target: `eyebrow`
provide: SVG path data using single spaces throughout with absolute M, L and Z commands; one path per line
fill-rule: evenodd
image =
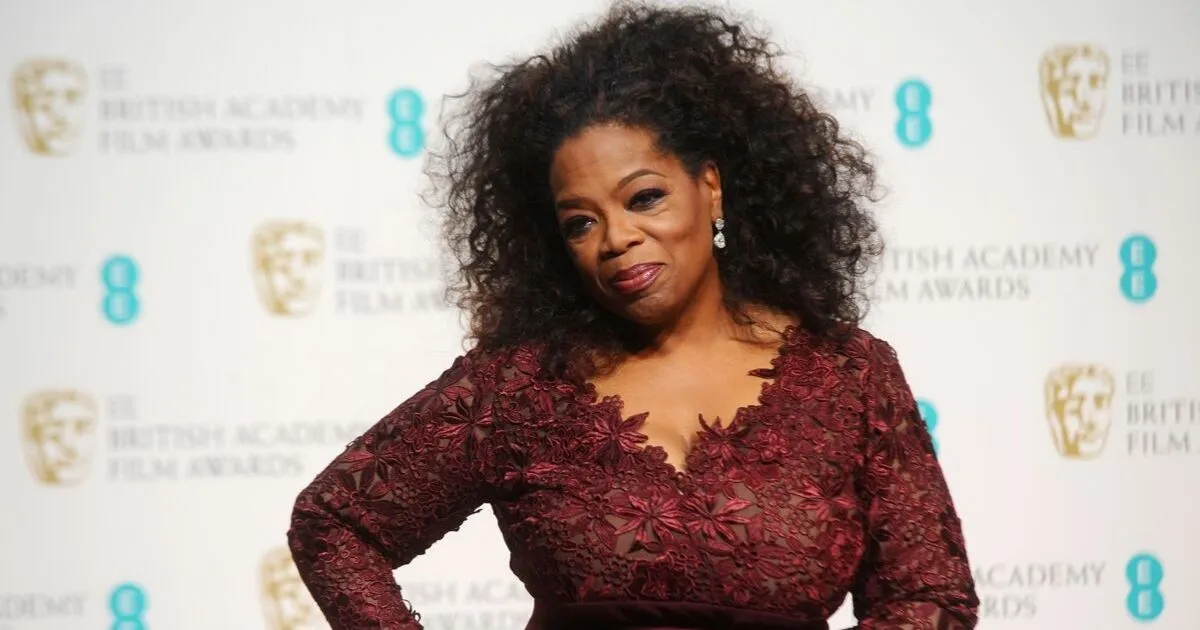
M 613 190 L 618 190 L 637 178 L 647 175 L 656 175 L 665 178 L 665 175 L 652 169 L 646 168 L 642 168 L 629 173 L 620 180 Z M 577 204 L 579 200 L 575 198 L 567 198 L 559 201 L 555 203 L 555 210 L 564 210 Z
M 616 187 L 618 189 L 625 186 L 630 182 L 639 177 L 646 175 L 656 175 L 662 177 L 666 177 L 658 172 L 648 168 L 644 168 L 635 171 L 622 178 L 618 183 Z

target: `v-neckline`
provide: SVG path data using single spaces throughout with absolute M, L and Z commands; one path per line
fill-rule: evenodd
M 716 424 L 707 424 L 703 414 L 697 414 L 697 426 L 683 455 L 680 468 L 670 461 L 669 453 L 664 446 L 650 442 L 649 436 L 641 430 L 650 415 L 649 410 L 627 414 L 624 398 L 618 393 L 600 397 L 593 382 L 585 380 L 583 386 L 584 403 L 589 406 L 602 408 L 615 415 L 622 424 L 642 415 L 632 431 L 637 434 L 639 445 L 634 454 L 666 469 L 670 477 L 676 481 L 691 480 L 695 475 L 691 461 L 707 437 L 716 429 L 729 433 L 742 428 L 747 415 L 767 406 L 767 398 L 780 384 L 782 374 L 780 369 L 802 329 L 797 324 L 790 324 L 784 328 L 777 349 L 767 366 L 749 370 L 746 374 L 764 379 L 754 402 L 737 407 L 728 421 L 722 421 L 718 416 Z

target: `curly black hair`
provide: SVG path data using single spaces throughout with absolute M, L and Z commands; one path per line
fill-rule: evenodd
M 740 305 L 759 304 L 793 315 L 814 335 L 833 335 L 862 320 L 866 305 L 865 273 L 881 250 L 877 227 L 863 202 L 874 199 L 875 172 L 862 146 L 850 138 L 779 67 L 780 50 L 764 36 L 753 34 L 744 23 L 715 9 L 618 2 L 594 25 L 584 25 L 563 44 L 524 60 L 489 67 L 495 76 L 476 77 L 467 91 L 448 98 L 465 102 L 465 111 L 445 122 L 446 149 L 431 152 L 428 171 L 438 199 L 432 204 L 444 209 L 443 230 L 457 273 L 448 287 L 450 300 L 469 315 L 469 336 L 483 349 L 534 342 L 545 347 L 543 368 L 563 377 L 627 348 L 629 327 L 586 294 L 556 222 L 548 176 L 553 155 L 564 140 L 593 124 L 612 123 L 647 129 L 656 137 L 658 149 L 676 156 L 695 177 L 705 162 L 715 163 L 721 176 L 727 245 L 717 258 L 727 302 L 745 317 Z

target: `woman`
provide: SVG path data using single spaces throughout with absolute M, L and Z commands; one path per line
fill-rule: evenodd
M 511 566 L 536 601 L 530 630 L 688 628 L 821 629 L 849 592 L 862 630 L 973 629 L 978 605 L 955 508 L 896 357 L 888 344 L 859 329 L 862 275 L 878 250 L 874 224 L 862 206 L 870 197 L 874 173 L 858 148 L 773 66 L 772 46 L 714 12 L 621 5 L 566 45 L 513 66 L 477 90 L 440 163 L 449 241 L 461 264 L 458 302 L 470 315 L 475 346 L 351 445 L 298 498 L 288 536 L 304 582 L 335 629 L 421 628 L 391 574 L 459 525 L 483 503 L 491 503 L 512 555 Z

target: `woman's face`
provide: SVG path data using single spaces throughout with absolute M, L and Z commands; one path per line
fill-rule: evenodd
M 590 294 L 610 311 L 646 327 L 670 323 L 698 298 L 720 296 L 721 287 L 713 250 L 712 223 L 721 216 L 720 178 L 714 167 L 705 167 L 693 178 L 675 156 L 662 154 L 654 147 L 654 135 L 644 129 L 613 125 L 592 126 L 565 141 L 552 160 L 550 181 L 560 233 Z

